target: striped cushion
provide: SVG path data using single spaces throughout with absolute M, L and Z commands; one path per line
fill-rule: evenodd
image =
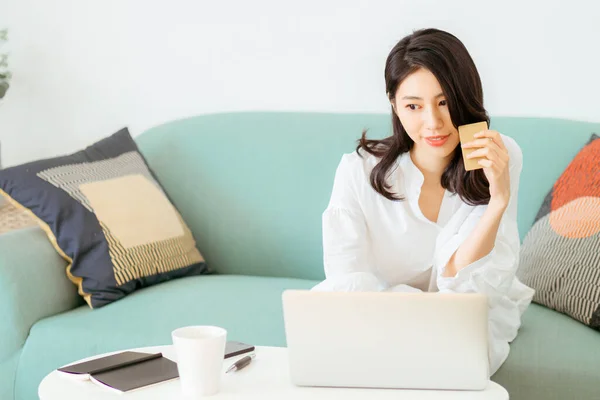
M 189 229 L 146 163 L 126 128 L 80 152 L 68 156 L 38 161 L 0 171 L 0 193 L 9 199 L 12 204 L 32 212 L 56 249 L 68 261 L 67 276 L 78 286 L 79 292 L 92 308 L 100 307 L 123 297 L 137 289 L 175 278 L 206 273 L 208 269 Z
M 594 134 L 561 175 L 547 195 L 537 215 L 533 226 L 523 242 L 518 276 L 522 282 L 536 290 L 533 301 L 565 314 L 595 329 L 600 330 L 600 137 Z

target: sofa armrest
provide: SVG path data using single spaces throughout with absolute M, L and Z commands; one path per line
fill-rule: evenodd
M 0 322 L 0 360 L 7 359 L 22 347 L 33 324 L 42 318 L 63 312 L 82 304 L 75 285 L 68 280 L 65 270 L 67 263 L 53 248 L 46 235 L 41 229 L 34 227 L 11 232 L 0 235 Z

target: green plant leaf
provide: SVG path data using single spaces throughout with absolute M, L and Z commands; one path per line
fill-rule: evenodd
M 7 91 L 9 87 L 9 84 L 6 82 L 0 82 L 0 99 L 2 99 Z

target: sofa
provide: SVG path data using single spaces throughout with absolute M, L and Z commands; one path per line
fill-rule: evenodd
M 36 400 L 38 386 L 45 375 L 60 366 L 94 354 L 143 346 L 170 344 L 170 332 L 181 325 L 212 324 L 228 329 L 228 338 L 257 345 L 286 346 L 280 294 L 287 289 L 308 289 L 323 279 L 321 215 L 329 200 L 335 171 L 343 153 L 353 151 L 363 128 L 367 128 L 371 137 L 386 137 L 391 131 L 390 115 L 274 112 L 240 112 L 197 116 L 164 123 L 135 136 L 137 144 L 162 185 L 192 231 L 198 247 L 215 274 L 177 279 L 139 290 L 122 299 L 93 311 L 85 304 L 65 274 L 66 262 L 56 253 L 42 230 L 36 227 L 0 234 L 0 399 Z M 492 379 L 506 388 L 512 400 L 600 399 L 600 333 L 567 316 L 533 303 L 525 313 L 520 333 L 511 346 L 510 357 Z M 492 117 L 491 127 L 515 139 L 523 149 L 524 163 L 519 192 L 518 215 L 521 240 L 526 235 L 548 190 L 592 132 L 600 132 L 600 123 L 547 118 L 503 117 Z

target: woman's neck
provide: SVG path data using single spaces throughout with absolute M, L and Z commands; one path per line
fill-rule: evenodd
M 424 155 L 413 147 L 410 151 L 410 156 L 413 163 L 422 173 L 424 177 L 424 183 L 431 184 L 440 184 L 442 175 L 444 171 L 451 161 L 451 157 L 443 158 L 435 157 L 431 157 L 431 155 Z

